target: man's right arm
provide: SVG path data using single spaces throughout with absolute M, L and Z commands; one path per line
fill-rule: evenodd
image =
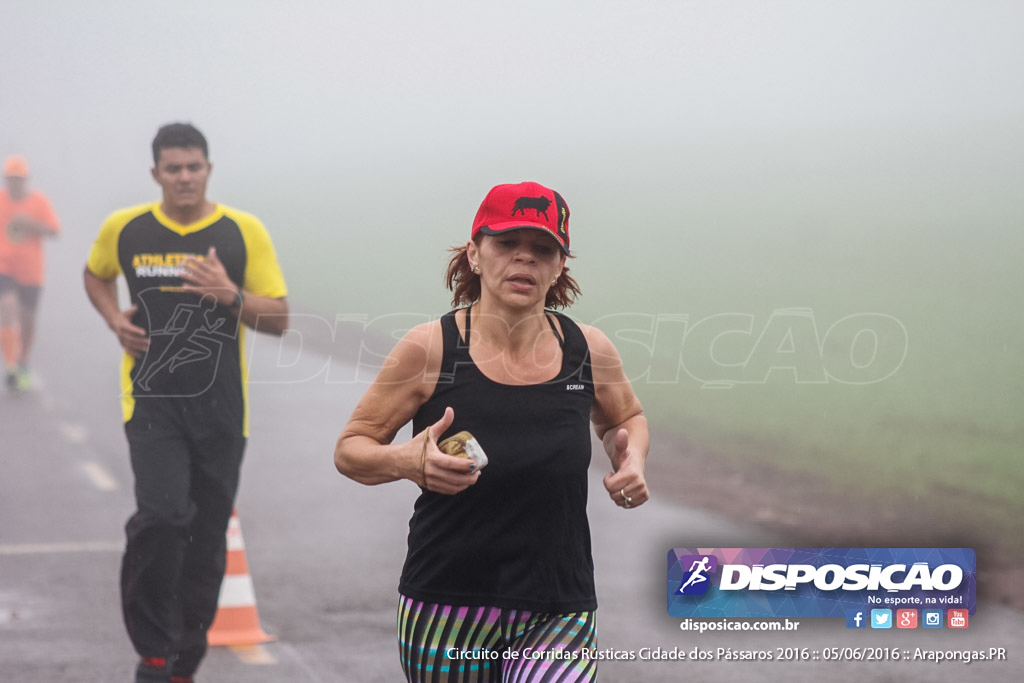
M 116 280 L 106 280 L 96 275 L 86 267 L 84 273 L 85 290 L 92 304 L 101 315 L 108 326 L 116 335 L 125 352 L 138 359 L 148 350 L 149 340 L 145 330 L 133 324 L 132 319 L 138 308 L 134 305 L 123 311 L 119 307 Z

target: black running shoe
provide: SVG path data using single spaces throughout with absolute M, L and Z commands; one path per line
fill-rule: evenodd
M 159 657 L 142 657 L 138 665 L 136 672 L 135 683 L 171 683 L 171 670 L 170 663 L 167 658 Z

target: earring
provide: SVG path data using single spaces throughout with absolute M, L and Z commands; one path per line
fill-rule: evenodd
M 476 266 L 472 266 L 471 269 L 473 273 L 479 275 L 479 268 Z

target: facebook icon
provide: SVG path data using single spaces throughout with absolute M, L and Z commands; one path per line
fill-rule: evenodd
M 865 611 L 862 609 L 848 609 L 846 612 L 846 624 L 847 628 L 863 629 L 867 628 L 867 620 Z

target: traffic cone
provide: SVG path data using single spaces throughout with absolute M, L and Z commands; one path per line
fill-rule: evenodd
M 221 586 L 218 601 L 218 609 L 207 635 L 207 641 L 209 646 L 242 645 L 254 645 L 275 640 L 275 637 L 266 634 L 261 627 L 257 611 L 254 587 L 249 571 L 244 546 L 240 523 L 236 511 L 232 511 L 227 532 L 227 560 L 225 576 Z

